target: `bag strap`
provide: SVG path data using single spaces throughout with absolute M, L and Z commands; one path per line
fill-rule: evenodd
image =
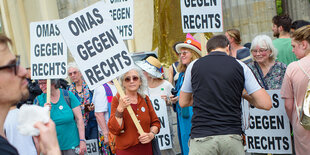
M 298 63 L 298 65 L 302 71 L 306 74 L 309 79 L 310 79 L 310 76 L 309 75 L 304 69 L 301 65 L 299 61 L 297 61 Z
M 111 114 L 111 104 L 113 96 L 113 94 L 110 87 L 109 87 L 107 83 L 103 84 L 103 86 L 105 89 L 106 94 L 108 102 L 108 108 L 109 118 Z
M 70 97 L 69 96 L 69 92 L 68 91 L 63 89 L 63 92 L 62 90 L 64 98 L 68 106 L 72 109 L 71 104 Z
M 300 113 L 299 109 L 297 105 L 296 99 L 294 97 L 294 102 L 296 110 L 298 120 L 300 123 Z
M 254 62 L 254 66 L 255 66 L 257 70 L 261 80 L 266 90 L 269 90 L 268 86 L 265 84 L 264 79 L 262 75 L 263 74 L 260 69 L 259 70 L 258 63 L 256 62 Z

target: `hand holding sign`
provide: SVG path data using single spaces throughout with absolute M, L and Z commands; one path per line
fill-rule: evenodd
M 124 96 L 124 94 L 116 79 L 114 79 L 130 70 L 134 64 L 132 59 L 129 55 L 128 51 L 110 16 L 107 6 L 104 1 L 100 1 L 64 19 L 59 23 L 57 25 L 73 56 L 82 74 L 90 89 L 92 90 L 98 86 L 113 80 L 121 96 Z M 143 131 L 133 111 L 129 105 L 127 109 L 131 116 L 140 134 L 144 132 Z

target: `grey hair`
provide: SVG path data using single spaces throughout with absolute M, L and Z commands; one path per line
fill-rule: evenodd
M 256 47 L 257 46 L 259 46 L 261 48 L 265 48 L 270 50 L 271 52 L 270 58 L 273 60 L 275 60 L 277 56 L 278 52 L 276 48 L 274 46 L 272 42 L 272 40 L 269 36 L 265 35 L 259 35 L 255 37 L 252 42 L 251 45 L 250 51 L 251 51 Z M 252 53 L 253 52 L 250 52 L 250 54 L 253 60 L 254 60 Z
M 142 68 L 141 70 L 140 68 L 136 66 L 134 67 L 129 71 L 134 70 L 138 73 L 138 75 L 141 81 L 141 84 L 138 90 L 137 89 L 138 94 L 140 94 L 144 99 L 146 95 L 145 96 L 145 91 L 146 91 L 148 86 L 147 85 L 147 80 L 143 73 Z M 119 75 L 119 82 L 123 90 L 125 90 L 124 86 L 123 85 L 124 79 L 127 72 L 126 73 L 121 75 L 120 77 Z
M 55 88 L 60 88 L 59 81 L 59 79 L 50 79 L 51 83 L 52 86 L 53 84 Z M 44 80 L 46 80 L 45 78 Z
M 69 63 L 68 64 L 68 68 L 67 66 L 68 70 L 70 68 L 75 68 L 79 70 L 80 72 L 79 68 L 75 62 L 71 62 Z

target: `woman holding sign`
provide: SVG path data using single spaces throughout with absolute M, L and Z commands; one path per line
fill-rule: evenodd
M 292 39 L 291 43 L 293 48 L 293 51 L 299 60 L 289 64 L 284 78 L 282 87 L 281 92 L 282 97 L 285 101 L 285 107 L 288 117 L 293 128 L 295 149 L 297 155 L 304 155 L 309 154 L 310 150 L 310 145 L 309 141 L 310 137 L 310 133 L 309 129 L 304 128 L 300 123 L 301 119 L 299 114 L 302 113 L 300 109 L 303 104 L 305 97 L 306 91 L 309 89 L 310 69 L 310 25 L 299 28 L 291 35 Z M 298 107 L 298 111 L 296 107 Z
M 47 81 L 45 80 L 39 80 L 39 85 L 43 93 L 35 99 L 34 104 L 41 106 L 50 106 L 50 115 L 51 119 L 55 122 L 56 126 L 57 136 L 60 148 L 62 155 L 75 155 L 75 148 L 79 147 L 79 154 L 83 154 L 86 150 L 86 142 L 85 137 L 84 124 L 82 116 L 80 107 L 80 103 L 73 93 L 62 89 L 58 88 L 58 80 L 52 79 L 51 82 L 51 100 L 50 98 L 51 103 L 46 103 Z
M 109 130 L 112 134 L 116 135 L 115 146 L 116 144 L 116 155 L 125 155 L 129 154 L 140 155 L 152 154 L 152 146 L 151 141 L 159 131 L 160 127 L 160 123 L 158 118 L 149 99 L 149 97 L 144 94 L 147 85 L 146 80 L 143 74 L 141 69 L 135 68 L 120 76 L 119 80 L 122 87 L 126 95 L 122 97 L 118 94 L 112 98 L 111 115 L 108 124 Z M 129 114 L 126 108 L 129 106 L 131 106 L 144 132 L 143 134 L 139 135 L 138 131 Z
M 145 60 L 136 62 L 136 65 L 140 67 L 142 69 L 144 74 L 147 79 L 148 84 L 148 88 L 145 93 L 152 98 L 152 97 L 156 98 L 156 97 L 164 99 L 165 102 L 159 102 L 158 106 L 156 106 L 158 110 L 157 112 L 156 112 L 159 117 L 162 112 L 167 113 L 167 115 L 163 115 L 168 117 L 162 117 L 163 121 L 161 122 L 166 122 L 164 118 L 168 119 L 169 123 L 169 126 L 165 126 L 165 124 L 162 125 L 163 128 L 168 128 L 170 129 L 170 133 L 166 134 L 162 134 L 165 136 L 164 144 L 172 146 L 172 148 L 163 150 L 161 150 L 161 154 L 164 155 L 174 155 L 176 154 L 174 150 L 173 149 L 173 145 L 171 145 L 172 141 L 173 132 L 172 123 L 173 123 L 172 116 L 172 112 L 170 107 L 171 105 L 170 98 L 166 97 L 171 95 L 171 90 L 173 87 L 171 83 L 166 80 L 163 79 L 163 68 L 159 60 L 152 56 L 150 56 Z M 163 106 L 165 106 L 167 110 L 165 111 L 161 111 L 161 110 Z M 155 104 L 155 100 L 152 100 L 152 103 Z M 168 136 L 170 137 L 165 137 Z

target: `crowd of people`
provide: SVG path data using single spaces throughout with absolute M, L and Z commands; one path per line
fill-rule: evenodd
M 245 154 L 242 138 L 241 103 L 242 97 L 257 108 L 267 110 L 272 109 L 272 101 L 266 90 L 281 89 L 281 94 L 285 102 L 285 107 L 292 129 L 294 144 L 294 154 L 303 155 L 310 151 L 310 131 L 301 126 L 299 122 L 298 109 L 302 104 L 310 73 L 310 27 L 309 22 L 301 20 L 294 22 L 286 15 L 280 16 L 276 15 L 272 20 L 273 24 L 272 31 L 277 39 L 273 40 L 268 35 L 256 35 L 250 44 L 242 46 L 240 30 L 230 29 L 221 35 L 216 35 L 209 39 L 206 46 L 207 54 L 202 56 L 201 43 L 194 39 L 192 35 L 187 34 L 185 41 L 177 42 L 173 47 L 179 59 L 169 67 L 169 78 L 166 78 L 160 61 L 152 56 L 136 62 L 136 67 L 117 78 L 126 95 L 120 96 L 112 80 L 92 90 L 89 89 L 77 65 L 73 62 L 68 64 L 68 73 L 71 84 L 66 86 L 58 79 L 51 79 L 51 94 L 50 103 L 47 103 L 47 80 L 32 80 L 26 70 L 19 65 L 19 57 L 12 54 L 8 48 L 10 41 L 6 36 L 0 36 L 0 95 L 0 106 L 2 111 L 0 129 L 0 153 L 13 154 L 60 154 L 65 155 L 84 154 L 87 150 L 85 141 L 96 139 L 101 154 L 107 155 L 148 154 L 153 154 L 153 141 L 162 128 L 162 122 L 158 117 L 150 99 L 159 96 L 164 102 L 166 107 L 169 124 L 170 135 L 172 139 L 178 139 L 180 147 L 180 154 L 219 154 L 240 155 Z M 50 108 L 50 121 L 46 124 L 39 122 L 34 126 L 40 130 L 40 135 L 35 137 L 19 135 L 16 131 L 16 119 L 18 108 L 24 104 L 32 104 Z M 126 107 L 131 107 L 143 131 L 139 133 Z M 159 151 L 164 155 L 174 155 L 178 153 L 173 142 L 172 148 Z M 175 112 L 177 119 L 177 136 L 173 130 L 173 116 Z

